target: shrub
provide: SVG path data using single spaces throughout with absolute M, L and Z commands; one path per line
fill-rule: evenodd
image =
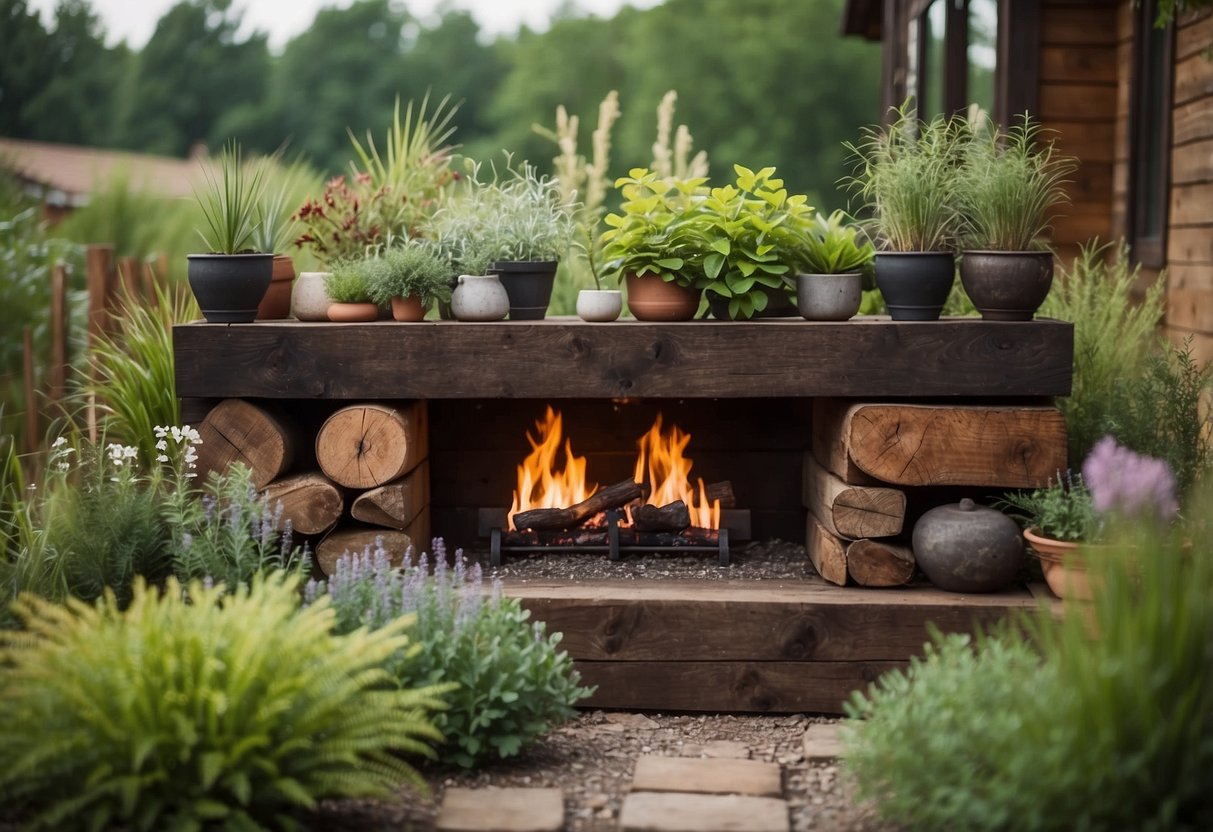
M 1010 629 L 971 643 L 966 636 L 937 637 L 923 660 L 915 660 L 907 672 L 886 674 L 866 697 L 857 694 L 848 705 L 848 715 L 865 720 L 849 725 L 847 759 L 859 782 L 861 794 L 876 799 L 881 813 L 912 829 L 1017 830 L 1192 830 L 1213 828 L 1213 797 L 1208 788 L 1208 772 L 1213 769 L 1213 549 L 1208 525 L 1213 503 L 1207 494 L 1188 514 L 1202 520 L 1176 529 L 1151 523 L 1121 524 L 1119 541 L 1088 560 L 1095 594 L 1091 605 L 1068 604 L 1060 621 L 1045 609 L 1027 623 L 1032 648 Z
M 347 632 L 361 626 L 383 627 L 403 615 L 415 614 L 417 620 L 409 634 L 421 649 L 411 658 L 400 655 L 393 666 L 404 686 L 456 683 L 459 687 L 445 696 L 450 709 L 437 715 L 434 722 L 447 739 L 438 752 L 441 761 L 469 768 L 495 757 L 504 759 L 517 754 L 527 743 L 575 713 L 572 705 L 593 692 L 578 686 L 579 677 L 566 653 L 557 649 L 560 634 L 546 635 L 542 622 L 528 623 L 529 614 L 516 599 L 503 598 L 496 583 L 490 596 L 484 592 L 479 564 L 469 568 L 457 549 L 454 569 L 447 569 L 445 546 L 440 539 L 434 540 L 434 574 L 429 575 L 427 556 L 414 564 L 409 554 L 402 569 L 393 571 L 382 549 L 342 557 L 327 587 L 337 614 L 339 632 Z M 314 583 L 307 588 L 311 598 L 327 589 Z
M 299 611 L 296 582 L 281 574 L 258 578 L 250 588 L 236 587 L 232 594 L 194 582 L 184 589 L 172 579 L 162 595 L 137 581 L 131 606 L 122 613 L 111 596 L 95 607 L 73 599 L 64 607 L 27 595 L 17 605 L 28 632 L 0 633 L 0 720 L 5 726 L 5 741 L 0 744 L 0 802 L 27 816 L 33 829 L 166 829 L 300 827 L 290 815 L 328 797 L 388 796 L 401 781 L 422 785 L 419 776 L 393 752 L 430 753 L 424 741 L 437 738 L 426 712 L 438 705 L 429 691 L 397 688 L 380 663 L 406 648 L 405 619 L 376 630 L 333 635 L 334 613 L 325 601 Z

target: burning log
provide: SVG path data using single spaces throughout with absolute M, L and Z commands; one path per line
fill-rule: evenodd
M 633 501 L 644 497 L 645 491 L 640 484 L 628 479 L 602 489 L 583 501 L 567 508 L 551 509 L 534 509 L 517 513 L 511 518 L 516 529 L 548 530 L 571 529 L 598 513 L 623 506 Z
M 689 509 L 684 501 L 678 500 L 661 507 L 649 505 L 643 505 L 632 510 L 633 527 L 638 531 L 645 532 L 680 532 L 691 526 L 691 521 Z
M 736 507 L 736 500 L 731 481 L 726 480 L 718 482 L 705 484 L 704 493 L 709 504 L 718 499 L 721 509 L 731 509 Z

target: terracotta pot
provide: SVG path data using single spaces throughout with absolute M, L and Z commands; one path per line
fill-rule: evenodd
M 424 320 L 426 309 L 419 296 L 410 296 L 406 298 L 396 297 L 391 298 L 391 307 L 393 319 L 400 322 L 418 322 Z
M 1060 598 L 1074 598 L 1088 601 L 1092 599 L 1091 587 L 1083 551 L 1083 544 L 1075 542 L 1061 541 L 1041 536 L 1036 528 L 1024 529 L 1023 536 L 1038 556 L 1046 582 L 1052 592 Z
M 258 308 L 257 320 L 283 319 L 290 316 L 293 284 L 295 277 L 295 268 L 289 255 L 274 255 L 271 282 Z
M 657 275 L 647 274 L 643 276 L 628 273 L 626 281 L 628 308 L 636 319 L 644 321 L 680 321 L 691 320 L 698 310 L 701 291 L 693 287 L 685 287 L 672 282 L 667 282 Z
M 328 306 L 327 315 L 329 321 L 350 323 L 355 322 L 373 322 L 379 319 L 380 311 L 378 306 L 373 303 L 333 303 Z
M 1030 321 L 1047 296 L 1053 280 L 1054 266 L 1053 254 L 1048 251 L 1009 252 L 1001 251 L 965 251 L 962 257 L 959 268 L 962 285 L 974 305 L 982 314 L 983 319 L 1001 321 Z

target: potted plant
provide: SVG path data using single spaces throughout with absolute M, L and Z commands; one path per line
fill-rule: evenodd
M 771 166 L 756 172 L 735 164 L 736 184 L 711 189 L 706 198 L 696 202 L 690 227 L 688 252 L 691 259 L 699 265 L 697 284 L 704 290 L 715 318 L 733 320 L 794 313 L 786 276 L 791 270 L 791 254 L 812 221 L 813 211 L 804 195 L 789 195 Z
M 326 292 L 331 302 L 327 311 L 328 320 L 335 322 L 367 322 L 379 320 L 379 306 L 373 302 L 367 271 L 368 259 L 341 262 L 333 267 L 333 271 L 324 277 L 324 281 Z
M 363 261 L 362 268 L 368 281 L 370 300 L 379 306 L 390 305 L 394 320 L 405 322 L 415 322 L 423 320 L 430 305 L 436 301 L 449 301 L 451 295 L 450 278 L 451 268 L 449 262 L 440 256 L 432 244 L 417 239 L 384 250 L 380 256 Z
M 836 210 L 828 216 L 819 215 L 805 233 L 795 251 L 798 310 L 806 320 L 829 321 L 846 321 L 860 310 L 865 274 L 871 269 L 874 252 L 872 244 L 861 236 L 858 226 L 846 222 L 847 216 L 842 210 Z
M 206 321 L 213 323 L 245 323 L 253 321 L 271 280 L 274 254 L 259 252 L 253 244 L 265 182 L 263 164 L 244 164 L 239 144 L 233 140 L 227 143 L 214 165 L 204 161 L 202 165 L 204 184 L 196 193 L 206 226 L 197 230 L 209 253 L 188 255 L 187 279 Z
M 845 181 L 849 188 L 861 198 L 870 215 L 871 236 L 879 242 L 874 264 L 876 281 L 893 320 L 938 320 L 954 281 L 955 265 L 953 250 L 959 215 L 957 202 L 958 170 L 969 128 L 961 117 L 938 117 L 922 123 L 914 111 L 904 104 L 893 123 L 885 128 L 866 128 L 859 145 L 847 144 L 856 161 L 854 174 Z
M 576 301 L 576 310 L 579 317 L 586 322 L 611 322 L 617 320 L 622 311 L 622 295 L 619 289 L 604 289 L 596 262 L 592 234 L 588 225 L 581 226 L 584 236 L 577 239 L 573 244 L 573 248 L 580 252 L 584 258 L 595 285 L 595 289 L 580 289 Z
M 1091 600 L 1085 556 L 1097 550 L 1114 523 L 1164 523 L 1175 519 L 1179 510 L 1174 477 L 1165 461 L 1140 455 L 1118 444 L 1110 435 L 1097 443 L 1083 464 L 1081 474 L 1067 473 L 1043 488 L 1006 495 L 1002 503 L 1024 526 L 1024 537 L 1039 557 L 1046 582 L 1057 596 Z
M 615 186 L 621 190 L 623 198 L 619 213 L 607 214 L 604 222 L 610 227 L 601 236 L 605 267 L 626 284 L 628 308 L 637 319 L 653 321 L 690 320 L 698 310 L 701 295 L 694 266 L 688 260 L 693 213 L 706 178 L 664 179 L 644 168 L 636 168 L 616 181 Z
M 1067 178 L 1078 166 L 1073 158 L 1056 154 L 1054 141 L 1043 142 L 1041 126 L 1024 114 L 1020 123 L 1005 131 L 991 125 L 984 135 L 978 133 L 967 145 L 961 166 L 957 190 L 962 217 L 962 240 L 964 247 L 960 263 L 961 284 L 985 320 L 1031 320 L 1048 293 L 1053 280 L 1054 258 L 1046 243 L 1051 208 L 1068 200 L 1065 188 Z
M 267 169 L 267 182 L 253 236 L 253 246 L 259 251 L 272 252 L 274 256 L 271 282 L 258 308 L 257 319 L 281 319 L 290 316 L 293 284 L 296 276 L 293 260 L 286 251 L 295 238 L 299 224 L 294 212 L 300 201 L 300 192 L 305 186 L 310 172 L 302 162 L 297 161 L 286 167 L 280 166 L 272 156 Z

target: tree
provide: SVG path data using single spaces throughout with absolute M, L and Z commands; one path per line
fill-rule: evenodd
M 48 46 L 49 36 L 42 24 L 37 12 L 30 10 L 27 0 L 0 0 L 0 135 L 16 137 L 35 137 L 38 124 L 30 122 L 24 112 L 25 106 L 50 77 L 51 65 Z

